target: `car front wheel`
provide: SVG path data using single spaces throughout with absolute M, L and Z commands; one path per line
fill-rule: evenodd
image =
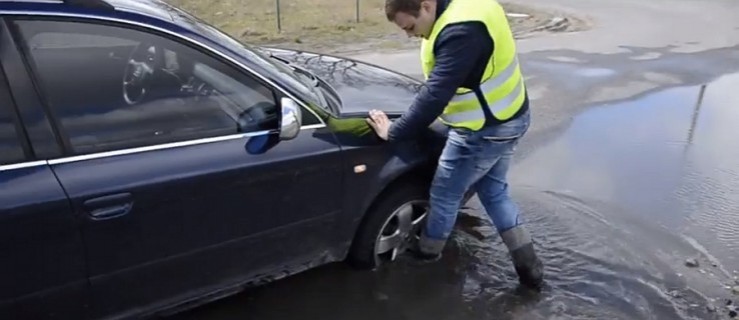
M 371 208 L 366 220 L 359 229 L 349 256 L 350 264 L 363 269 L 371 269 L 376 268 L 386 262 L 391 262 L 404 252 L 414 243 L 418 241 L 422 225 L 426 218 L 429 206 L 428 197 L 428 186 L 420 183 L 406 183 L 384 193 Z

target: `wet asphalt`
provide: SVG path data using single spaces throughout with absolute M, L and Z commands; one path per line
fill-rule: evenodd
M 582 10 L 607 25 L 582 34 L 560 36 L 560 47 L 552 48 L 552 37 L 524 41 L 521 58 L 530 88 L 534 113 L 532 129 L 522 143 L 509 176 L 513 195 L 519 204 L 546 267 L 546 287 L 539 295 L 516 291 L 517 280 L 505 248 L 476 197 L 463 208 L 454 234 L 440 262 L 420 268 L 402 259 L 390 267 L 371 272 L 357 272 L 340 263 L 314 269 L 175 316 L 171 319 L 527 319 L 729 319 L 727 301 L 738 302 L 730 287 L 739 285 L 739 80 L 739 5 L 724 1 L 698 3 L 686 0 L 658 1 L 639 7 L 630 1 L 605 1 L 599 12 L 590 0 L 559 0 L 552 4 Z M 726 29 L 675 26 L 674 39 L 665 39 L 660 33 L 672 34 L 665 25 L 639 30 L 653 35 L 655 46 L 643 47 L 646 36 L 641 34 L 604 44 L 603 36 L 638 33 L 608 26 L 611 12 L 623 13 L 632 8 L 643 10 L 633 16 L 652 19 L 644 11 L 659 9 L 656 4 L 671 3 L 675 21 L 699 7 L 716 21 L 709 22 Z M 401 66 L 416 52 L 386 55 L 387 66 L 417 76 L 416 69 Z M 736 8 L 737 19 L 724 22 L 730 8 Z M 693 258 L 699 263 L 696 267 L 686 266 L 685 260 Z M 692 39 L 702 34 L 707 35 L 703 44 Z M 644 27 L 635 21 L 631 29 Z M 577 39 L 573 48 L 564 45 Z M 680 28 L 691 29 L 681 35 Z

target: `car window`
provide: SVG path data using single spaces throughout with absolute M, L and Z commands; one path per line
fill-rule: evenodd
M 25 159 L 24 153 L 16 127 L 13 115 L 13 110 L 12 101 L 6 79 L 0 67 L 0 165 L 6 165 L 21 162 Z
M 279 77 L 282 81 L 286 82 L 289 87 L 296 90 L 299 97 L 314 107 L 318 107 L 326 109 L 328 106 L 322 104 L 313 85 L 311 84 L 312 80 L 306 78 L 278 59 L 270 57 L 269 53 L 264 51 L 260 48 L 238 40 L 232 36 L 223 32 L 206 21 L 185 11 L 179 10 L 175 10 L 170 12 L 175 17 L 184 21 L 190 27 L 194 28 L 198 33 L 202 34 L 244 57 L 263 68 L 272 76 Z
M 301 114 L 302 112 L 301 122 L 302 126 L 315 125 L 321 124 L 321 122 L 318 117 L 306 108 L 301 108 Z
M 280 115 L 273 93 L 269 88 L 236 68 L 188 45 L 161 35 L 126 27 L 85 22 L 34 20 L 16 20 L 15 23 L 25 44 L 26 53 L 53 115 L 58 120 L 74 151 L 79 154 L 145 146 L 241 133 L 277 129 Z

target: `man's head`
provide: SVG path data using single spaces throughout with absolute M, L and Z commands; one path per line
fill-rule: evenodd
M 388 21 L 393 22 L 406 32 L 409 36 L 413 36 L 427 38 L 430 34 L 436 19 L 436 0 L 386 0 L 385 5 L 385 10 Z

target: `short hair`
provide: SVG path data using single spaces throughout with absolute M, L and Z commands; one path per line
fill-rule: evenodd
M 420 11 L 421 5 L 422 0 L 385 0 L 385 10 L 386 16 L 389 21 L 394 21 L 395 17 L 399 12 L 403 12 L 411 15 L 415 17 L 418 17 Z

